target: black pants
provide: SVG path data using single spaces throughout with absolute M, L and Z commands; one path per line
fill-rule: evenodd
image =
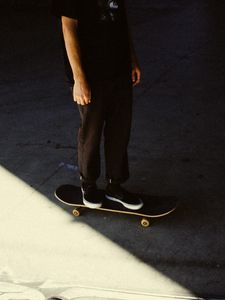
M 106 179 L 109 181 L 117 183 L 123 183 L 128 179 L 129 174 L 127 148 L 128 146 L 130 136 L 132 113 L 132 86 L 131 79 L 127 76 L 122 76 L 112 80 L 104 80 L 104 81 L 91 84 L 92 102 L 88 105 L 83 106 L 79 105 L 78 106 L 81 118 L 81 124 L 78 135 L 78 162 L 80 174 L 83 181 L 92 183 L 96 181 L 100 175 L 101 166 L 100 165 L 100 147 L 102 132 L 104 135 L 104 144 Z

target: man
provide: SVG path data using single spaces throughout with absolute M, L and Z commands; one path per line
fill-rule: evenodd
M 136 210 L 143 206 L 143 202 L 120 186 L 129 178 L 127 150 L 130 135 L 132 111 L 132 86 L 139 84 L 141 73 L 131 40 L 129 36 L 124 0 L 53 0 L 53 13 L 61 19 L 65 47 L 66 69 L 68 78 L 72 88 L 74 101 L 78 104 L 81 120 L 81 124 L 78 135 L 78 162 L 81 179 L 81 187 L 84 204 L 91 208 L 99 208 L 102 204 L 96 196 L 97 187 L 96 182 L 100 174 L 100 145 L 102 133 L 104 131 L 104 143 L 107 187 L 106 188 L 106 199 L 118 202 L 129 209 Z

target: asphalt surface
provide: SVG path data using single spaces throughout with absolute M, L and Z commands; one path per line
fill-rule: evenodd
M 47 8 L 1 10 L 0 89 L 1 150 L 0 155 L 1 173 L 0 190 L 2 222 L 0 233 L 2 244 L 0 251 L 0 281 L 24 284 L 50 295 L 52 291 L 62 293 L 67 286 L 84 285 L 117 290 L 136 291 L 153 295 L 163 296 L 225 297 L 225 262 L 224 258 L 225 200 L 224 170 L 225 166 L 225 101 L 225 7 L 223 1 L 185 1 L 140 0 L 128 2 L 129 16 L 135 44 L 142 69 L 142 83 L 134 92 L 134 110 L 132 136 L 129 149 L 131 176 L 125 187 L 137 192 L 143 192 L 159 196 L 176 196 L 180 202 L 179 208 L 173 215 L 161 220 L 150 229 L 144 230 L 137 225 L 137 219 L 116 215 L 91 213 L 71 222 L 71 212 L 55 200 L 53 193 L 58 185 L 66 183 L 78 184 L 79 180 L 76 164 L 76 133 L 79 126 L 79 116 L 65 81 L 60 45 L 60 36 L 57 21 L 51 17 Z M 50 261 L 57 251 L 57 255 L 51 265 L 61 264 L 59 269 L 49 268 L 44 264 Z M 75 267 L 73 258 L 79 261 L 76 272 Z M 103 177 L 98 184 L 103 187 Z M 119 294 L 112 299 L 122 299 Z M 67 300 L 75 297 L 67 294 Z M 88 250 L 83 251 L 85 244 Z

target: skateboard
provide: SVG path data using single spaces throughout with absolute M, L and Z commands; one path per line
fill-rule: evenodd
M 141 225 L 144 227 L 149 227 L 154 219 L 168 215 L 176 209 L 177 205 L 177 200 L 173 197 L 165 197 L 153 196 L 142 194 L 135 194 L 141 198 L 144 203 L 143 207 L 139 210 L 132 210 L 125 208 L 122 204 L 109 200 L 105 198 L 105 194 L 103 190 L 98 190 L 98 196 L 102 203 L 102 207 L 93 209 L 88 207 L 84 205 L 82 199 L 82 195 L 80 187 L 72 185 L 62 185 L 56 189 L 55 193 L 55 197 L 61 202 L 68 206 L 74 207 L 72 212 L 75 217 L 79 217 L 84 209 L 91 210 L 107 211 L 109 212 L 129 215 L 133 215 L 141 218 Z

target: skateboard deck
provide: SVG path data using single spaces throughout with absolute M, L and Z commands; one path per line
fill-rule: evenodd
M 136 194 L 144 203 L 143 207 L 139 210 L 132 210 L 125 208 L 122 204 L 109 200 L 105 198 L 105 192 L 102 190 L 98 190 L 98 196 L 102 203 L 102 207 L 93 209 L 88 207 L 84 205 L 82 199 L 82 195 L 80 187 L 72 185 L 62 185 L 55 190 L 55 196 L 58 200 L 66 205 L 73 207 L 73 214 L 75 217 L 79 217 L 83 209 L 106 211 L 116 213 L 131 215 L 141 217 L 141 225 L 144 227 L 149 227 L 153 219 L 166 216 L 173 212 L 177 206 L 177 200 L 173 197 L 165 197 L 153 196 L 142 194 Z

